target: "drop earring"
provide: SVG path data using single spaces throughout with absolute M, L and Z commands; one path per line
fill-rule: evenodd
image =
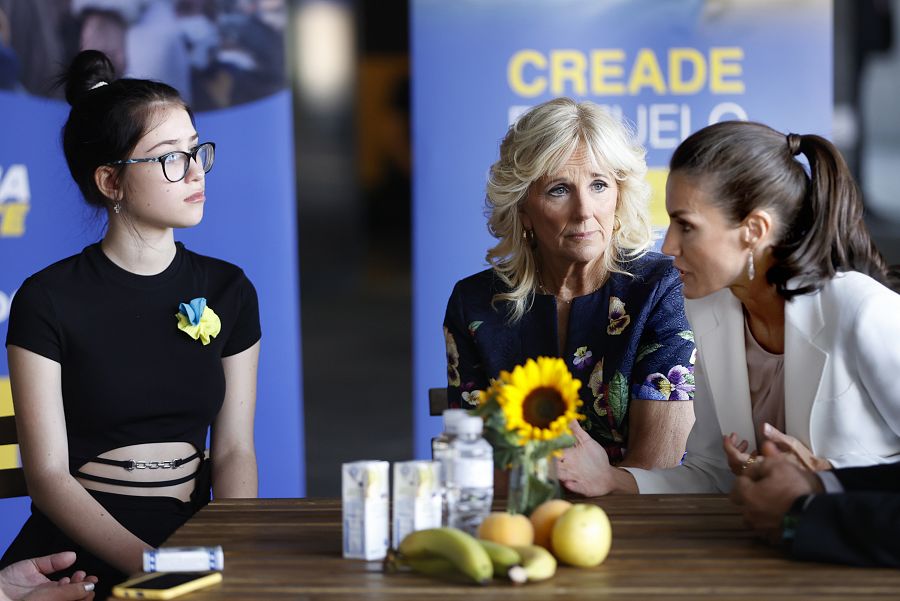
M 121 204 L 118 202 L 116 202 L 113 206 L 114 213 L 118 215 L 121 211 Z
M 523 239 L 529 248 L 535 248 L 535 238 L 533 229 L 523 229 Z
M 753 251 L 751 248 L 748 255 L 748 263 L 747 270 L 748 278 L 751 282 L 755 277 L 755 269 Z

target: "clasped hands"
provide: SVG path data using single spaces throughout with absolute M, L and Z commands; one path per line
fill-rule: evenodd
M 814 472 L 832 469 L 831 464 L 826 460 L 816 456 L 802 443 L 794 437 L 784 434 L 766 422 L 763 428 L 763 435 L 767 438 L 759 452 L 747 453 L 749 443 L 745 440 L 740 441 L 735 433 L 723 436 L 723 447 L 731 471 L 737 476 L 730 497 L 741 510 L 744 522 L 762 537 L 773 544 L 781 540 L 783 518 L 798 497 L 822 491 L 822 485 Z
M 773 441 L 764 441 L 758 461 L 748 465 L 735 480 L 730 496 L 731 501 L 740 508 L 745 523 L 765 539 L 772 543 L 781 541 L 783 518 L 797 498 L 805 495 L 824 492 L 822 484 L 814 472 L 800 465 L 793 455 L 781 451 Z
M 787 459 L 795 463 L 798 467 L 812 472 L 829 470 L 833 467 L 828 461 L 815 455 L 801 442 L 794 437 L 783 433 L 773 426 L 767 423 L 763 427 L 763 434 L 767 440 L 773 442 L 773 449 L 776 454 L 785 454 Z M 736 476 L 742 475 L 744 471 L 758 461 L 762 460 L 758 452 L 748 453 L 749 443 L 745 440 L 739 441 L 737 434 L 733 433 L 723 437 L 723 446 L 728 462 L 729 467 Z

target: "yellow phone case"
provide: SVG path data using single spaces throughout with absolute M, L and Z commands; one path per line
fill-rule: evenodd
M 114 596 L 122 598 L 156 599 L 161 600 L 171 599 L 187 593 L 219 583 L 223 578 L 221 572 L 215 571 L 182 584 L 165 589 L 150 589 L 140 587 L 141 583 L 159 576 L 162 572 L 151 573 L 127 581 L 113 587 L 112 592 Z

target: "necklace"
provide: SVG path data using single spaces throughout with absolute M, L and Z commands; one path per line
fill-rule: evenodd
M 539 269 L 537 269 L 538 283 L 538 289 L 542 294 L 554 296 L 557 302 L 567 305 L 571 304 L 575 297 L 570 298 L 568 299 L 560 298 L 559 294 L 551 291 L 545 286 L 542 279 L 542 275 Z M 607 278 L 604 276 L 596 287 L 582 295 L 585 296 L 592 294 L 601 288 L 605 283 Z
M 541 293 L 545 295 L 550 295 L 555 297 L 558 303 L 562 303 L 567 305 L 572 303 L 572 299 L 562 299 L 556 294 L 550 291 L 544 286 L 542 282 L 539 282 L 538 288 Z

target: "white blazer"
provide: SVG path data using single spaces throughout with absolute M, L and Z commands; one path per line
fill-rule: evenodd
M 785 346 L 784 351 L 785 429 L 818 456 L 828 459 L 837 468 L 897 461 L 900 450 L 900 296 L 862 273 L 849 272 L 836 275 L 819 292 L 795 297 L 785 305 Z M 649 470 L 625 468 L 634 475 L 641 493 L 677 493 L 728 492 L 734 482 L 722 446 L 722 435 L 734 432 L 755 450 L 755 433 L 752 418 L 745 349 L 743 312 L 740 302 L 727 288 L 700 299 L 685 302 L 687 315 L 693 329 L 698 352 L 695 368 L 695 422 L 689 436 L 684 464 L 671 469 Z

